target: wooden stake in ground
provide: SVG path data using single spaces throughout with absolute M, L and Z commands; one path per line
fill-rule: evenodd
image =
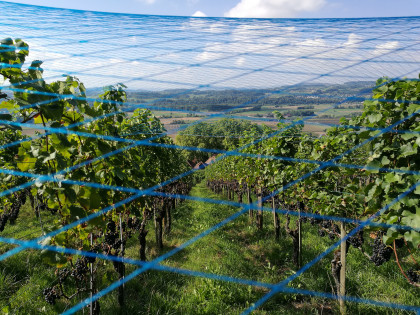
M 90 315 L 93 315 L 93 304 L 92 300 L 93 294 L 93 289 L 94 285 L 93 280 L 93 264 L 91 261 L 90 266 L 90 296 L 91 300 L 90 305 Z M 90 236 L 90 241 L 91 249 L 93 246 L 93 233 L 91 233 Z
M 249 183 L 247 183 L 247 202 L 249 206 L 252 203 L 251 192 Z M 253 210 L 251 207 L 249 210 L 249 217 L 251 222 L 253 222 L 254 214 L 253 215 Z
M 298 202 L 298 214 L 299 212 L 297 225 L 298 231 L 298 268 L 301 268 L 302 266 L 302 226 L 301 211 L 303 210 L 304 206 L 302 202 Z
M 341 297 L 344 297 L 346 293 L 345 288 L 346 266 L 346 242 L 345 240 L 343 241 L 346 235 L 345 225 L 344 222 L 340 222 L 341 238 L 342 240 L 341 245 L 340 262 L 341 260 L 340 278 L 339 299 L 340 307 L 340 311 L 341 315 L 345 315 L 346 313 L 346 307 L 344 299 Z
M 278 214 L 276 211 L 276 207 L 275 198 L 273 195 L 272 200 L 272 205 L 273 219 L 274 223 L 275 237 L 276 241 L 278 241 L 280 237 L 280 223 Z
M 257 221 L 257 226 L 258 230 L 262 230 L 263 228 L 263 209 L 262 194 L 262 190 L 260 186 L 258 189 L 257 195 L 258 204 Z
M 119 224 L 120 236 L 121 246 L 120 251 L 121 249 L 121 256 L 123 260 L 124 252 L 123 233 L 122 221 L 121 214 L 119 214 Z M 124 306 L 124 283 L 123 285 L 119 287 L 118 299 L 120 307 Z M 125 268 L 124 263 L 123 261 L 118 263 L 119 268 L 118 269 L 120 280 L 122 279 L 123 280 L 125 276 Z

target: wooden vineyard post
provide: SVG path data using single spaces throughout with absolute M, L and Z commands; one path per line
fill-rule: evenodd
M 262 206 L 263 208 L 262 197 L 262 189 L 260 188 L 258 188 L 258 194 L 257 198 L 258 202 L 257 222 L 257 226 L 258 230 L 262 230 L 263 226 L 263 211 Z
M 92 301 L 93 295 L 93 286 L 94 288 L 93 281 L 93 263 L 90 263 L 90 300 L 90 315 L 93 315 L 93 299 Z M 90 241 L 91 249 L 93 246 L 93 233 L 91 233 L 90 236 Z
M 344 297 L 346 293 L 345 288 L 346 266 L 346 242 L 345 240 L 343 241 L 346 235 L 345 225 L 344 222 L 340 222 L 341 238 L 342 239 L 340 253 L 340 263 L 341 261 L 340 278 L 339 297 L 340 311 L 341 315 L 345 315 L 346 313 L 346 309 L 345 300 L 342 298 Z
M 279 240 L 280 236 L 280 225 L 278 213 L 276 211 L 275 198 L 273 195 L 272 200 L 273 217 L 274 223 L 275 235 L 275 239 L 278 240 Z
M 121 253 L 121 257 L 123 260 L 124 252 L 123 234 L 122 225 L 122 221 L 121 214 L 119 214 L 119 225 L 120 233 L 121 249 L 120 247 Z M 119 287 L 118 301 L 119 301 L 120 306 L 123 306 L 124 304 L 124 283 L 123 285 Z M 118 263 L 119 268 L 118 269 L 120 279 L 124 279 L 125 273 L 125 268 L 124 263 L 123 261 Z
M 301 205 L 303 204 L 299 204 L 298 211 L 298 268 L 301 268 L 302 266 L 302 229 L 301 210 Z
M 251 192 L 249 183 L 247 183 L 247 202 L 249 206 L 252 203 Z M 249 210 L 249 217 L 251 222 L 253 221 L 254 213 L 253 215 L 253 210 L 251 207 Z

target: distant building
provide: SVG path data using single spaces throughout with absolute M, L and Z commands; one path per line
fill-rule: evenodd
M 204 162 L 200 162 L 196 163 L 196 165 L 192 168 L 195 169 L 202 169 L 215 162 L 216 158 L 216 156 L 213 156 L 211 157 L 207 160 Z M 191 165 L 190 161 L 189 164 Z

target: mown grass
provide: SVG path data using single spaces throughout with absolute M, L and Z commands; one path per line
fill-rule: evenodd
M 295 273 L 296 269 L 292 261 L 292 241 L 283 231 L 279 243 L 274 240 L 270 213 L 264 213 L 265 227 L 260 232 L 250 222 L 247 214 L 243 215 L 164 261 L 164 265 L 219 275 L 254 280 L 267 283 L 276 283 Z M 268 289 L 191 276 L 152 270 L 143 273 L 125 285 L 125 307 L 119 308 L 116 291 L 100 299 L 102 314 L 238 314 L 267 293 Z M 37 251 L 26 251 L 0 262 L 0 309 L 11 314 L 53 314 L 61 312 L 70 306 L 63 301 L 52 307 L 43 301 L 42 289 L 55 281 L 54 268 L 44 265 Z M 347 294 L 368 299 L 411 305 L 420 305 L 420 291 L 409 285 L 399 272 L 395 263 L 391 261 L 377 268 L 357 250 L 351 248 L 348 255 Z M 156 248 L 152 222 L 149 227 L 147 256 L 150 260 L 178 246 L 238 211 L 236 207 L 198 202 L 188 201 L 178 206 L 174 213 L 172 233 L 165 238 L 165 247 L 161 252 Z M 254 313 L 257 314 L 337 314 L 338 308 L 336 301 L 299 295 L 277 294 Z M 333 280 L 330 275 L 330 262 L 333 255 L 329 255 L 290 284 L 296 288 L 331 293 Z M 306 222 L 303 226 L 303 262 L 307 263 L 325 250 L 333 241 L 318 236 L 316 227 Z M 348 302 L 348 314 L 410 314 L 407 312 Z M 105 262 L 97 277 L 98 286 L 103 289 L 118 278 L 110 262 Z M 3 232 L 8 234 L 28 223 L 27 233 L 38 228 L 27 207 L 21 215 L 20 222 L 14 227 L 9 227 Z M 211 192 L 201 182 L 191 192 L 193 196 L 219 199 L 224 197 Z M 137 240 L 133 237 L 128 244 L 127 257 L 138 258 Z M 127 275 L 138 267 L 127 265 Z M 411 263 L 403 256 L 403 263 L 407 268 Z

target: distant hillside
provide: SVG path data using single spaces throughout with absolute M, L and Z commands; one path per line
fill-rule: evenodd
M 361 96 L 367 96 L 371 94 L 369 90 L 374 86 L 374 82 L 348 82 L 344 84 L 308 84 L 296 86 L 291 86 L 274 89 L 240 89 L 218 90 L 199 90 L 195 91 L 183 90 L 175 90 L 153 91 L 127 90 L 128 102 L 137 104 L 146 103 L 152 103 L 154 107 L 169 108 L 196 111 L 207 111 L 216 112 L 243 105 L 245 111 L 252 109 L 255 111 L 261 109 L 262 106 L 276 108 L 281 108 L 285 106 L 298 106 L 302 107 L 315 106 L 323 104 L 333 104 L 345 98 L 352 96 L 360 96 L 361 92 L 368 90 Z M 100 89 L 92 89 L 87 91 L 89 96 L 94 97 L 98 95 L 101 91 Z M 235 112 L 244 111 L 240 109 Z

